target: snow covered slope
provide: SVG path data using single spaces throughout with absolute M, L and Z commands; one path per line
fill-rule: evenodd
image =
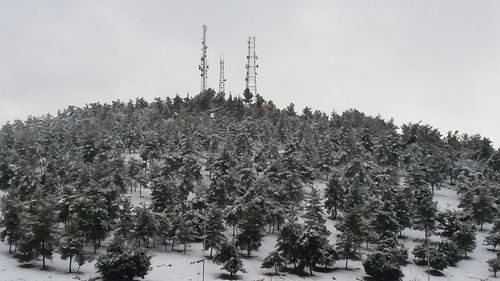
M 272 276 L 273 270 L 259 268 L 263 259 L 273 249 L 276 238 L 276 234 L 266 235 L 262 242 L 262 246 L 259 251 L 255 252 L 251 258 L 243 260 L 247 273 L 239 274 L 239 280 L 311 280 L 315 281 L 338 280 L 363 280 L 365 275 L 361 262 L 349 262 L 349 270 L 342 269 L 343 263 L 339 261 L 336 268 L 329 272 L 315 272 L 313 277 L 305 276 L 300 276 L 284 273 L 279 276 Z M 57 254 L 49 263 L 49 270 L 41 271 L 39 264 L 29 268 L 20 267 L 19 263 L 8 254 L 8 245 L 0 242 L 0 281 L 34 281 L 49 280 L 53 281 L 74 280 L 88 280 L 97 276 L 95 272 L 94 263 L 86 264 L 81 268 L 79 274 L 67 274 L 68 261 L 62 261 Z M 165 251 L 160 247 L 152 251 L 153 256 L 152 263 L 152 271 L 146 276 L 145 280 L 150 281 L 186 280 L 187 281 L 202 280 L 202 248 L 200 243 L 191 243 L 185 256 L 181 251 Z M 493 257 L 494 253 L 488 250 L 482 243 L 490 225 L 486 225 L 483 231 L 478 231 L 476 242 L 478 246 L 468 260 L 460 261 L 456 267 L 449 267 L 444 270 L 445 276 L 431 276 L 431 280 L 450 281 L 487 280 L 495 280 L 488 271 L 486 260 Z M 436 191 L 435 198 L 440 209 L 457 208 L 458 200 L 456 193 L 446 186 Z M 413 257 L 410 253 L 410 263 L 404 268 L 405 280 L 428 280 L 424 267 L 416 265 L 413 261 Z M 218 265 L 213 264 L 210 260 L 206 260 L 205 267 L 205 280 L 225 280 L 226 277 Z M 424 234 L 420 231 L 406 229 L 404 233 L 407 237 L 404 241 L 411 252 L 415 244 L 414 239 L 422 239 Z M 149 202 L 149 190 L 145 189 L 143 193 L 143 198 L 139 198 L 138 192 L 131 195 L 132 200 L 136 205 L 140 202 Z M 327 228 L 333 232 L 331 239 L 335 239 L 336 230 L 333 221 L 327 220 Z M 315 184 L 321 189 L 324 184 L 319 182 Z

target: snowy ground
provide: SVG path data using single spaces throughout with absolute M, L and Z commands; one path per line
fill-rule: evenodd
M 8 246 L 4 243 L 0 243 L 0 281 L 30 281 L 49 280 L 53 281 L 72 280 L 86 280 L 98 276 L 95 272 L 94 263 L 87 264 L 82 267 L 79 274 L 67 274 L 68 263 L 60 259 L 58 255 L 48 262 L 49 270 L 41 270 L 40 262 L 29 268 L 21 267 L 19 263 L 8 254 Z M 248 273 L 239 273 L 239 280 L 292 280 L 308 280 L 315 281 L 338 280 L 362 280 L 365 276 L 361 262 L 355 262 L 349 261 L 349 270 L 343 270 L 344 262 L 339 261 L 336 268 L 327 273 L 316 272 L 314 277 L 292 275 L 283 273 L 279 276 L 272 276 L 273 269 L 260 269 L 261 260 L 274 248 L 276 236 L 272 234 L 265 237 L 262 242 L 262 246 L 258 252 L 254 252 L 252 257 L 244 260 L 244 266 Z M 185 255 L 180 251 L 165 251 L 159 247 L 153 251 L 152 270 L 144 279 L 148 281 L 184 280 L 189 281 L 202 280 L 202 248 L 200 243 L 192 243 Z M 495 280 L 488 271 L 486 260 L 494 256 L 493 252 L 489 251 L 482 243 L 490 225 L 486 225 L 483 231 L 478 232 L 476 241 L 478 246 L 468 260 L 464 260 L 458 263 L 456 267 L 449 267 L 444 270 L 444 276 L 431 276 L 430 280 L 449 281 L 482 280 Z M 456 193 L 446 186 L 437 191 L 435 196 L 440 209 L 457 208 L 458 200 Z M 426 268 L 415 264 L 410 253 L 410 263 L 404 268 L 405 280 L 415 281 L 419 280 L 423 281 L 427 280 Z M 205 267 L 205 280 L 225 280 L 226 278 L 218 265 L 213 264 L 210 260 L 206 260 Z M 422 239 L 424 234 L 420 231 L 406 229 L 404 233 L 407 237 L 404 241 L 411 251 L 416 243 L 414 239 Z M 130 195 L 135 205 L 141 202 L 150 203 L 150 191 L 146 188 L 143 192 L 143 198 L 139 197 L 138 191 Z M 336 232 L 333 221 L 327 219 L 327 228 L 333 232 L 330 238 L 334 241 Z M 319 189 L 324 189 L 324 183 L 315 183 Z

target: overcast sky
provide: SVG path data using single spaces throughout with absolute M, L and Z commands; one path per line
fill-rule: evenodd
M 257 81 L 260 94 L 281 106 L 294 102 L 298 109 L 308 106 L 328 112 L 355 108 L 371 115 L 381 114 L 385 118 L 394 118 L 397 124 L 422 121 L 446 131 L 451 130 L 485 135 L 495 141 L 495 147 L 500 146 L 500 1 L 415 0 L 373 1 L 289 1 L 221 1 L 100 1 L 47 1 L 0 0 L 0 122 L 50 112 L 72 105 L 80 106 L 90 102 L 134 99 L 137 95 L 152 101 L 153 97 L 196 94 L 200 86 L 199 64 L 202 24 L 208 25 L 208 40 L 209 86 L 218 88 L 219 56 L 224 53 L 227 83 L 226 90 L 239 95 L 245 87 L 246 40 L 249 35 L 255 35 L 260 66 Z

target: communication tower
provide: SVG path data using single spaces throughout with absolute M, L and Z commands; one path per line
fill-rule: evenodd
M 219 86 L 219 93 L 225 93 L 225 83 L 226 81 L 224 73 L 224 59 L 222 55 L 221 54 L 220 61 L 220 69 Z
M 207 79 L 208 67 L 209 69 L 207 62 L 207 53 L 206 36 L 207 26 L 203 24 L 203 29 L 202 46 L 201 51 L 202 49 L 201 59 L 200 57 L 201 62 L 199 66 L 199 70 L 201 71 L 201 92 L 204 92 L 207 88 Z
M 258 56 L 256 55 L 255 44 L 255 37 L 248 37 L 248 51 L 246 69 L 247 70 L 246 75 L 245 82 L 246 80 L 246 86 L 254 96 L 257 94 L 257 83 L 256 79 L 257 75 L 257 69 L 258 67 L 257 62 Z

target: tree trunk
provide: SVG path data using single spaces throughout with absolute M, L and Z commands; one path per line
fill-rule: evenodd
M 12 243 L 13 242 L 9 241 L 9 254 L 12 254 Z
M 72 260 L 73 256 L 70 256 L 69 259 L 69 273 L 72 273 Z
M 186 254 L 187 243 L 184 243 L 184 246 L 183 253 Z
M 278 275 L 278 271 L 276 263 L 274 266 L 276 275 Z
M 347 270 L 348 268 L 348 259 L 346 259 L 345 269 Z
M 95 238 L 94 240 L 94 254 L 96 254 L 97 250 L 97 242 Z
M 175 250 L 174 249 L 174 246 L 175 238 L 172 238 L 172 242 L 171 251 Z
M 212 258 L 213 247 L 214 246 L 210 247 L 210 256 L 209 256 L 211 260 Z
M 309 267 L 310 275 L 311 277 L 313 274 L 312 270 L 313 266 L 311 263 Z
M 42 269 L 45 269 L 46 267 L 45 258 L 45 254 L 42 254 Z M 42 249 L 44 250 L 45 248 L 45 244 L 46 243 L 42 242 Z M 44 252 L 46 251 L 42 251 Z

